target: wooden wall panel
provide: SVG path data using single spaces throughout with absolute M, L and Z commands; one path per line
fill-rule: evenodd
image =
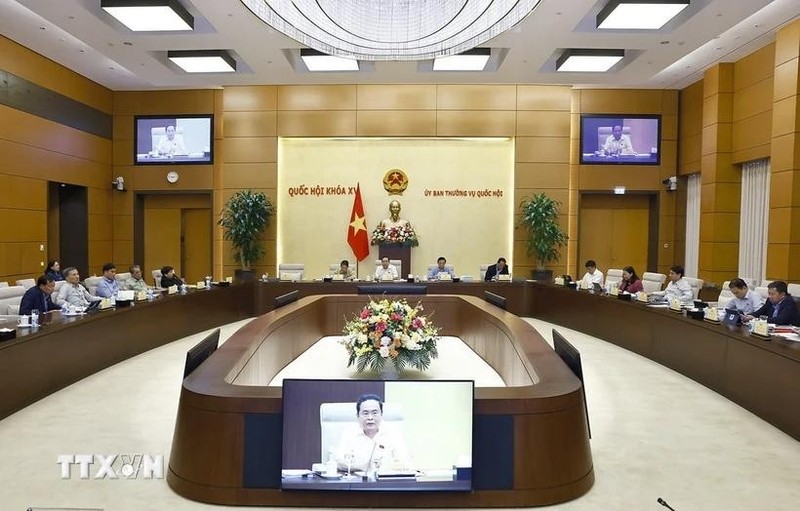
M 517 137 L 515 146 L 517 162 L 552 163 L 565 163 L 569 161 L 569 155 L 570 141 L 568 138 L 530 137 Z
M 437 123 L 436 112 L 432 110 L 411 110 L 407 111 L 395 110 L 359 110 L 357 114 L 356 125 L 357 136 L 412 136 L 426 137 L 435 136 Z
M 193 166 L 176 168 L 159 166 L 152 168 L 137 168 L 134 172 L 133 189 L 140 191 L 178 191 L 209 190 L 213 189 L 213 170 L 208 166 Z M 169 171 L 175 171 L 179 173 L 179 179 L 177 183 L 169 183 L 166 178 Z M 116 212 L 122 214 L 132 214 L 132 209 Z
M 262 138 L 250 137 L 240 137 L 236 138 L 225 139 L 224 144 L 225 151 L 223 158 L 223 163 L 243 163 L 266 162 L 277 162 L 277 139 L 269 137 Z
M 519 85 L 517 88 L 517 110 L 522 111 L 528 110 L 547 111 L 553 110 L 558 111 L 569 111 L 571 107 L 572 90 L 571 87 L 559 86 L 537 86 Z
M 0 68 L 49 89 L 99 110 L 111 114 L 113 102 L 113 95 L 112 91 L 39 54 L 32 51 L 1 35 L 0 36 Z
M 357 119 L 355 110 L 322 110 L 318 111 L 278 111 L 278 135 L 291 137 L 316 136 L 356 136 Z
M 214 112 L 214 90 L 206 89 L 191 90 L 145 91 L 119 91 L 114 93 L 114 116 L 182 114 L 210 114 Z
M 242 112 L 227 112 L 224 116 L 223 122 L 225 138 L 242 137 L 272 137 L 276 136 L 277 130 L 277 116 L 275 111 L 244 111 Z
M 566 163 L 527 163 L 517 162 L 515 165 L 515 189 L 534 188 L 546 188 L 567 189 L 569 184 L 569 165 Z
M 224 88 L 223 101 L 223 108 L 225 112 L 246 111 L 256 111 L 275 110 L 277 105 L 277 86 L 233 86 Z
M 512 85 L 437 85 L 437 110 L 508 110 L 512 111 L 516 110 L 516 86 Z
M 228 163 L 224 164 L 222 175 L 221 188 L 231 188 L 235 189 L 254 188 L 277 188 L 277 163 L 271 163 Z
M 516 111 L 443 111 L 436 112 L 436 134 L 443 137 L 458 136 L 483 136 L 487 137 L 508 136 L 513 136 L 516 128 Z
M 357 85 L 357 107 L 360 113 L 366 110 L 436 110 L 436 85 L 431 84 L 419 85 L 410 85 L 389 84 L 385 85 Z
M 329 86 L 321 85 L 301 85 L 296 86 L 279 86 L 277 96 L 277 110 L 301 110 L 314 111 L 337 110 L 355 110 L 357 105 L 357 87 L 353 85 L 333 85 Z
M 571 134 L 571 117 L 568 111 L 522 111 L 517 113 L 516 136 L 569 137 Z

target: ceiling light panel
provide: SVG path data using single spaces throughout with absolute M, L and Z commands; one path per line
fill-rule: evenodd
M 565 51 L 557 61 L 556 66 L 558 72 L 606 72 L 619 62 L 624 56 L 624 50 L 596 50 L 592 49 L 588 50 L 573 49 Z
M 309 72 L 334 72 L 359 71 L 359 63 L 356 59 L 340 57 L 323 53 L 316 50 L 302 49 L 300 55 Z
M 646 29 L 653 30 L 660 29 L 682 11 L 689 6 L 689 0 L 677 0 L 673 1 L 665 0 L 652 1 L 634 0 L 611 0 L 597 16 L 597 29 Z
M 168 59 L 188 73 L 230 73 L 236 71 L 236 62 L 227 52 L 220 50 L 196 50 L 191 51 L 172 51 L 168 52 Z
M 461 54 L 447 57 L 439 57 L 434 60 L 433 67 L 433 71 L 484 71 L 491 54 L 491 48 L 478 48 Z
M 101 5 L 102 9 L 133 31 L 188 31 L 193 30 L 194 21 L 192 16 L 176 0 L 102 0 Z

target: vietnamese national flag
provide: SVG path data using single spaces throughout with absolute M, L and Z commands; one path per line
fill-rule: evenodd
M 361 261 L 368 257 L 369 253 L 369 244 L 366 226 L 364 210 L 360 192 L 360 183 L 357 188 L 351 213 L 350 222 L 348 226 L 347 237 L 347 242 L 351 248 L 357 260 Z

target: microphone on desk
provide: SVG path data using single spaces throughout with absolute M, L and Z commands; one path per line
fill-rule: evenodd
M 675 511 L 666 501 L 659 497 L 657 500 L 658 503 L 672 511 Z

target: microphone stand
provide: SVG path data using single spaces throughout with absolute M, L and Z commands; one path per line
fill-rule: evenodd
M 659 497 L 657 500 L 658 503 L 672 511 L 675 511 L 675 509 L 670 506 L 666 501 Z

